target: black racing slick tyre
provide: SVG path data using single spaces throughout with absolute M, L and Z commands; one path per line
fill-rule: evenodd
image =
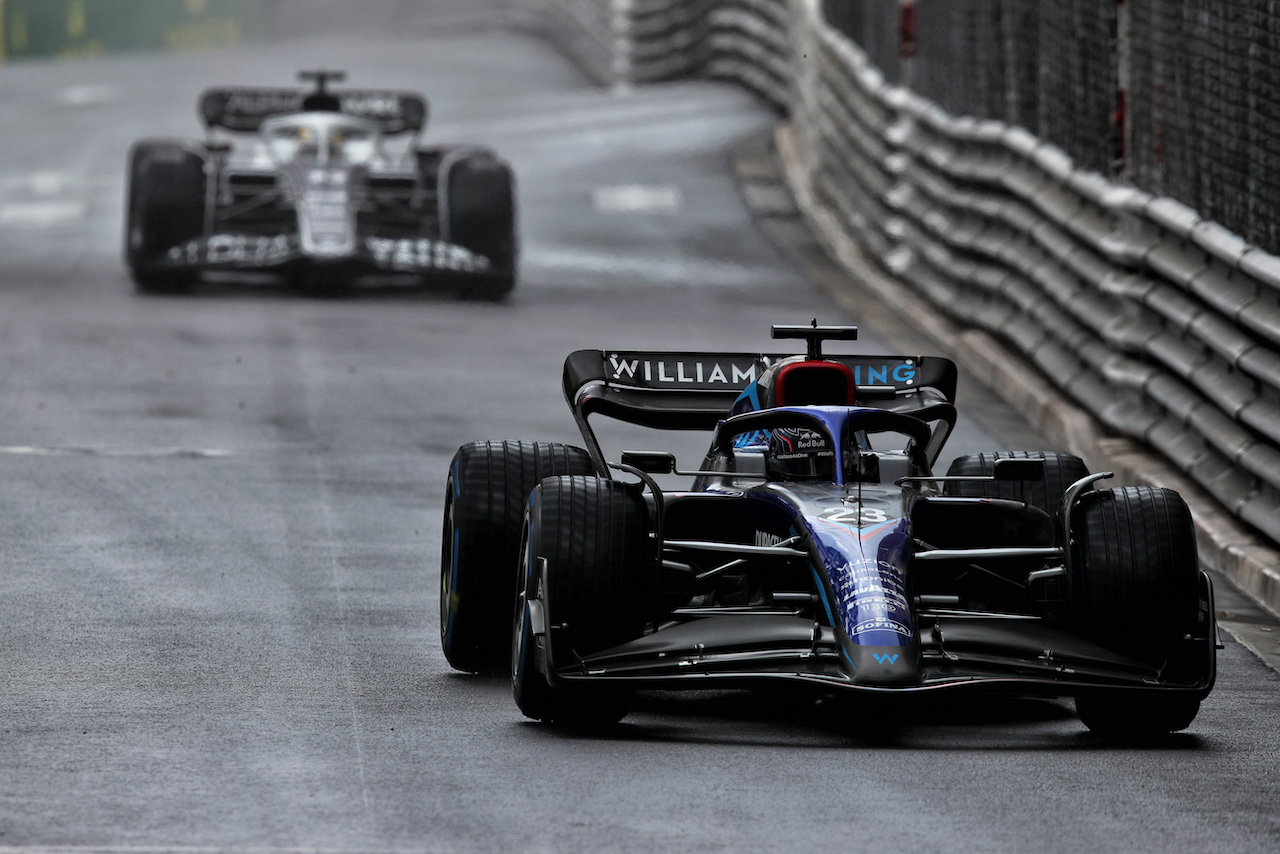
M 641 636 L 656 583 L 647 507 L 636 486 L 596 477 L 561 477 L 544 480 L 529 498 L 512 644 L 513 693 L 518 706 L 528 718 L 576 726 L 606 725 L 619 721 L 628 711 L 633 693 L 625 687 L 559 678 L 558 669 L 572 670 L 582 658 Z
M 1200 708 L 1200 700 L 1193 696 L 1170 696 L 1166 694 L 1104 692 L 1076 697 L 1076 709 L 1081 721 L 1092 732 L 1107 737 L 1131 737 L 1156 736 L 1184 730 L 1193 722 Z
M 462 290 L 463 295 L 477 299 L 497 301 L 504 298 L 515 287 L 518 249 L 515 180 L 509 165 L 487 149 L 470 149 L 444 156 L 441 165 L 440 185 L 444 201 L 442 213 L 444 238 L 488 259 L 488 270 L 472 278 Z
M 1203 661 L 1192 639 L 1208 632 L 1208 603 L 1202 600 L 1195 535 L 1189 510 L 1176 491 L 1146 487 L 1099 490 L 1082 495 L 1073 511 L 1071 527 L 1074 579 L 1073 631 L 1101 646 L 1159 670 L 1165 679 L 1182 677 L 1191 683 L 1202 677 Z M 1200 701 L 1194 694 L 1166 691 L 1146 692 L 1102 691 L 1077 697 L 1079 716 L 1091 730 L 1111 734 L 1163 733 L 1183 729 L 1194 719 Z
M 953 459 L 946 476 L 989 476 L 993 474 L 995 461 L 1001 459 L 1043 459 L 1045 463 L 1045 475 L 1043 480 L 1024 483 L 1015 481 L 1001 482 L 982 481 L 972 482 L 950 482 L 944 484 L 944 494 L 962 497 L 999 498 L 1020 501 L 1024 500 L 1053 517 L 1057 515 L 1063 495 L 1072 484 L 1089 474 L 1087 467 L 1081 458 L 1075 455 L 1046 451 L 1002 451 L 998 452 L 969 454 Z
M 1163 665 L 1181 640 L 1197 630 L 1200 617 L 1199 573 L 1196 540 L 1190 512 L 1181 497 L 1171 490 L 1145 487 L 1097 490 L 1081 496 L 1072 512 L 1071 535 L 1075 570 L 1073 618 L 1074 628 L 1086 637 L 1117 652 L 1154 665 Z
M 507 668 L 515 597 L 516 570 L 525 505 L 530 492 L 543 478 L 563 474 L 586 474 L 594 471 L 589 455 L 581 448 L 562 444 L 507 441 L 503 442 L 474 442 L 460 447 L 452 460 L 448 477 L 443 518 L 440 602 L 441 644 L 447 660 L 456 669 L 471 672 L 502 673 Z
M 207 182 L 205 158 L 195 146 L 174 141 L 144 140 L 133 145 L 129 157 L 129 183 L 125 215 L 125 258 L 139 293 L 181 292 L 194 283 L 197 274 L 189 268 L 174 268 L 165 262 L 164 256 L 171 249 L 202 235 L 204 231 Z

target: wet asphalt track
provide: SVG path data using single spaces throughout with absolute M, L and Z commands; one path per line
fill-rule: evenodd
M 734 182 L 728 153 L 737 140 L 766 132 L 774 118 L 741 93 L 717 84 L 679 84 L 613 95 L 592 87 L 572 65 L 530 36 L 462 27 L 427 36 L 337 36 L 220 54 L 115 57 L 82 64 L 21 64 L 0 70 L 0 525 L 0 851 L 1079 851 L 1273 852 L 1280 849 L 1280 678 L 1231 639 L 1220 656 L 1220 685 L 1189 732 L 1149 745 L 1116 747 L 1086 735 L 1066 703 L 940 700 L 904 711 L 833 709 L 783 695 L 649 695 L 618 730 L 587 738 L 522 720 L 504 680 L 452 674 L 438 651 L 437 562 L 444 469 L 457 444 L 475 438 L 576 439 L 558 384 L 563 355 L 580 347 L 772 349 L 771 322 L 860 322 L 867 350 L 895 348 L 810 283 L 753 225 Z M 433 140 L 489 142 L 514 162 L 521 182 L 525 277 L 510 303 L 482 306 L 432 294 L 385 294 L 321 301 L 218 284 L 185 299 L 135 297 L 118 261 L 125 149 L 139 135 L 193 135 L 195 97 L 205 84 L 286 84 L 299 66 L 347 67 L 352 85 L 421 87 L 433 99 Z M 1010 412 L 966 383 L 955 452 L 1039 444 Z

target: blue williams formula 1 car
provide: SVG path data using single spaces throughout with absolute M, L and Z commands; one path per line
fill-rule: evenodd
M 517 231 L 513 175 L 510 166 L 488 149 L 476 146 L 419 147 L 428 104 L 414 92 L 375 90 L 330 90 L 328 83 L 345 79 L 343 72 L 301 72 L 315 89 L 219 88 L 203 92 L 199 109 L 209 135 L 204 142 L 148 139 L 137 142 L 130 151 L 125 230 L 125 259 L 140 292 L 187 290 L 203 272 L 272 273 L 313 291 L 332 292 L 368 275 L 450 283 L 469 296 L 495 300 L 509 293 L 516 281 Z
M 943 477 L 930 470 L 955 422 L 956 368 L 946 358 L 822 355 L 824 341 L 856 339 L 856 327 L 773 327 L 774 338 L 806 340 L 806 355 L 578 351 L 564 363 L 564 390 L 586 447 L 524 442 L 477 442 L 460 447 L 449 471 L 443 529 L 441 624 L 443 651 L 453 667 L 469 671 L 512 670 L 516 703 L 530 718 L 574 724 L 616 721 L 626 713 L 635 690 L 786 685 L 829 693 L 888 695 L 977 691 L 1073 698 L 1086 727 L 1105 733 L 1170 732 L 1188 727 L 1215 681 L 1217 638 L 1210 578 L 1199 569 L 1190 514 L 1177 493 L 1156 488 L 1096 488 L 1110 473 L 1090 474 L 1078 457 L 1048 452 L 986 452 L 957 458 Z M 670 452 L 622 452 L 618 462 L 607 462 L 588 420 L 597 414 L 660 430 L 710 430 L 710 448 L 697 471 L 681 471 Z M 677 492 L 657 482 L 677 475 L 691 479 Z

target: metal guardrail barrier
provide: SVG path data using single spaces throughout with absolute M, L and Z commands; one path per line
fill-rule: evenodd
M 592 76 L 606 85 L 654 82 L 694 76 L 720 77 L 742 84 L 782 111 L 793 101 L 794 68 L 790 26 L 794 17 L 788 3 L 775 0 L 510 0 L 509 18 L 535 27 L 564 48 Z
M 505 16 L 507 23 L 534 30 L 558 46 L 592 78 L 605 85 L 620 84 L 631 81 L 629 40 L 630 0 L 508 0 Z
M 612 64 L 635 82 L 698 74 L 734 79 L 789 113 L 808 152 L 822 201 L 840 212 L 846 228 L 872 256 L 950 316 L 1008 342 L 1059 388 L 1116 432 L 1143 441 L 1178 466 L 1233 514 L 1280 543 L 1280 261 L 1177 202 L 1122 185 L 1075 166 L 1065 153 L 1014 126 L 949 114 L 903 87 L 888 85 L 863 50 L 824 20 L 818 0 L 542 0 L 548 7 L 609 9 L 614 17 L 611 50 L 626 57 Z
M 1280 349 L 1278 262 L 1173 201 L 1110 184 L 1091 173 L 1077 172 L 1061 152 L 1006 124 L 952 118 L 907 91 L 886 86 L 851 43 L 820 26 L 814 31 L 821 69 L 812 113 L 795 118 L 815 129 L 815 164 L 827 203 L 843 211 L 870 252 L 949 315 L 1005 339 L 1103 423 L 1162 452 L 1230 510 L 1275 540 L 1280 540 Z
M 1275 541 L 1280 540 L 1280 262 L 1176 202 L 1110 183 L 1096 174 L 1075 169 L 1065 154 L 1014 127 L 950 116 L 906 90 L 886 85 L 858 49 L 809 10 L 812 39 L 819 65 L 817 93 L 801 105 L 796 124 L 814 127 L 815 161 L 828 202 L 844 211 L 871 252 L 953 317 L 1007 340 L 1082 406 L 1119 433 L 1144 440 L 1186 472 L 1225 507 Z

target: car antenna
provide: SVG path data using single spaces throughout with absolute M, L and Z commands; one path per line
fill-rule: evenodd
M 822 349 L 822 340 L 857 340 L 858 327 L 854 326 L 819 326 L 815 316 L 810 325 L 774 325 L 771 330 L 773 339 L 799 339 L 807 342 L 807 360 L 812 361 L 823 360 Z

